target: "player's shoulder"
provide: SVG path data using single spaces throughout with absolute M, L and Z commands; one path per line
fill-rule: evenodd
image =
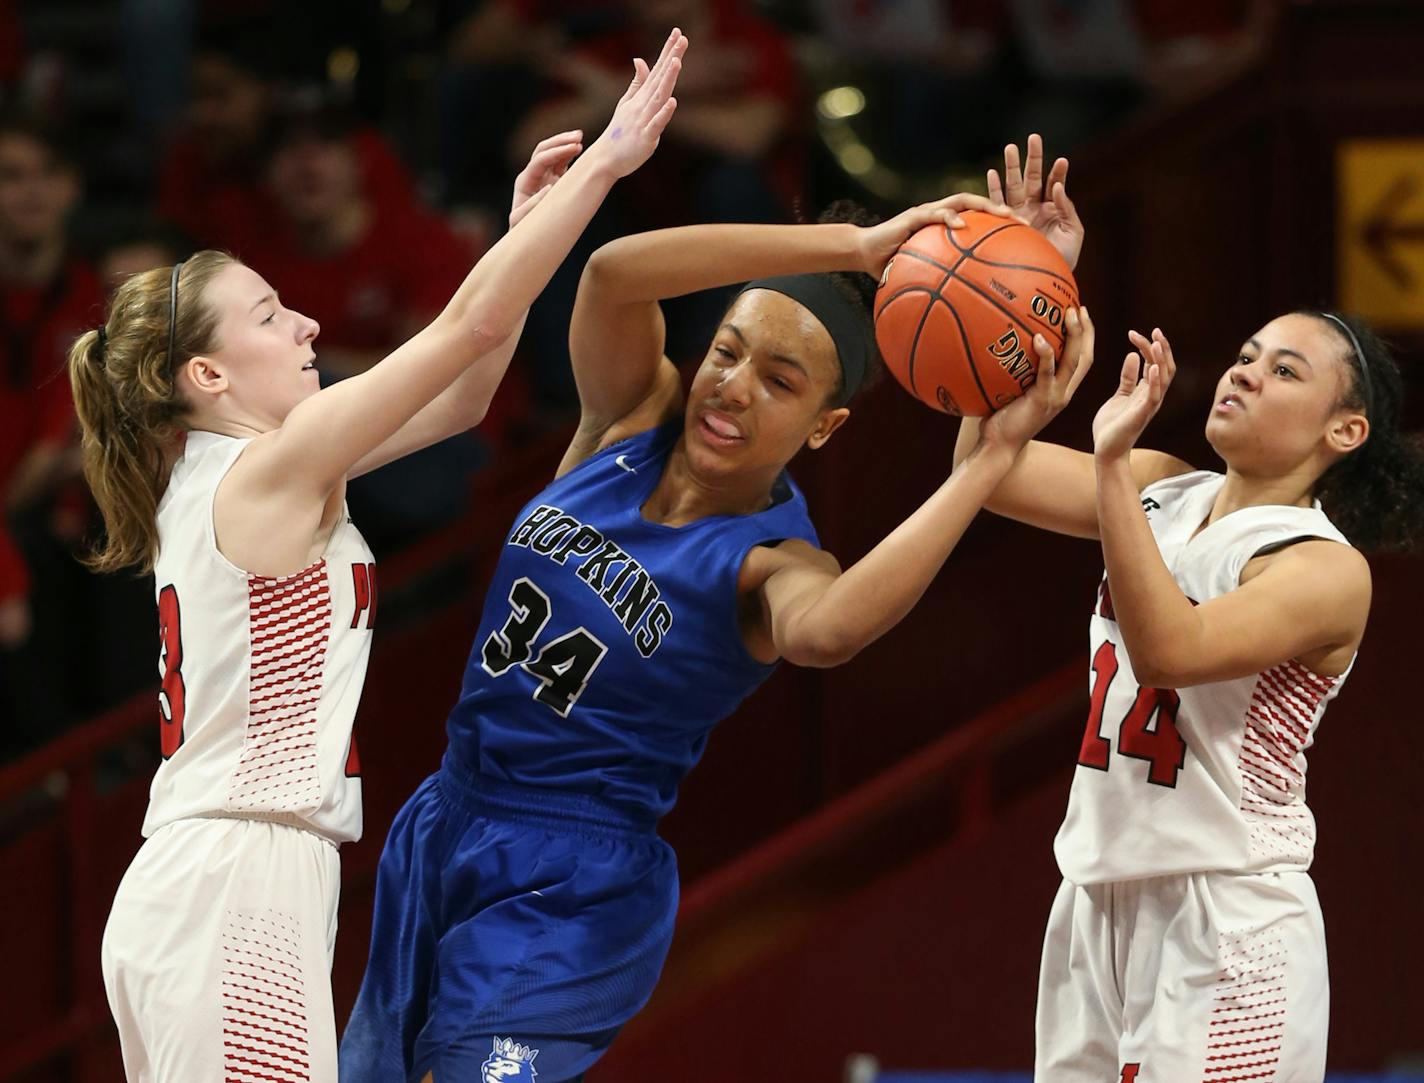
M 754 545 L 746 554 L 738 579 L 738 592 L 743 594 L 758 590 L 775 574 L 803 570 L 838 576 L 842 569 L 837 559 L 830 553 L 801 538 L 789 538 L 773 544 Z
M 1372 589 L 1372 576 L 1368 561 L 1362 552 L 1345 542 L 1325 537 L 1307 537 L 1257 557 L 1242 570 L 1242 584 L 1271 568 L 1273 575 L 1297 581 L 1300 589 L 1337 599 L 1363 595 L 1367 600 Z
M 660 364 L 650 391 L 634 408 L 622 417 L 610 422 L 585 413 L 561 462 L 555 476 L 562 477 L 592 457 L 614 445 L 668 425 L 681 415 L 684 403 L 681 379 L 674 364 L 664 356 Z
M 1149 449 L 1133 449 L 1130 455 L 1130 466 L 1139 491 L 1162 482 L 1202 472 L 1184 460 L 1165 452 Z

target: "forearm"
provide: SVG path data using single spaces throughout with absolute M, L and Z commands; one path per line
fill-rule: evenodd
M 436 401 L 443 404 L 455 427 L 454 431 L 461 431 L 478 425 L 483 419 L 496 392 L 506 373 L 514 355 L 527 318 L 527 310 L 519 319 L 512 333 L 495 349 L 486 354 L 478 363 L 467 368 Z
M 1127 456 L 1107 461 L 1096 460 L 1097 513 L 1105 567 L 1122 636 L 1139 680 L 1147 686 L 1169 683 L 1177 657 L 1193 653 L 1202 630 L 1194 605 L 1184 594 L 1165 563 L 1142 506 L 1140 493 Z
M 961 420 L 953 455 L 953 463 L 956 468 L 965 460 L 974 449 L 980 438 L 982 419 L 977 417 L 971 417 L 965 416 Z
M 824 645 L 829 660 L 843 661 L 896 626 L 923 596 L 983 504 L 1013 462 L 1013 451 L 997 447 L 978 449 L 963 462 L 930 498 L 868 553 L 834 580 L 797 622 Z
M 487 368 L 479 361 L 497 354 L 494 367 L 502 377 L 525 312 L 563 259 L 607 192 L 614 175 L 590 165 L 576 175 L 577 163 L 534 209 L 483 256 L 446 307 L 424 330 L 365 372 L 326 388 L 294 408 L 282 426 L 282 437 L 273 448 L 273 469 L 285 480 L 314 485 L 320 493 L 356 469 L 471 368 Z M 495 379 L 483 391 L 492 396 Z
M 598 249 L 585 269 L 585 279 L 603 301 L 614 304 L 650 302 L 772 275 L 859 270 L 858 227 L 844 223 L 805 225 L 709 224 L 653 231 L 620 238 Z

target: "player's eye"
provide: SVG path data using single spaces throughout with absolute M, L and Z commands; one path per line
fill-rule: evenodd
M 1282 375 L 1289 378 L 1296 378 L 1296 373 L 1287 365 L 1278 363 L 1274 370 L 1277 375 Z

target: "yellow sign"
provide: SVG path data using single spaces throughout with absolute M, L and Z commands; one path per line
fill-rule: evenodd
M 1424 139 L 1394 139 L 1390 140 L 1346 140 L 1337 147 L 1337 287 L 1341 309 L 1358 314 L 1385 328 L 1424 328 Z

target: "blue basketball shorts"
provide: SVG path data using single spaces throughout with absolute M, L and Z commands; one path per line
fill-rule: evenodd
M 441 769 L 424 782 L 395 818 L 380 860 L 369 961 L 359 995 L 339 1049 L 341 1083 L 416 1083 L 432 1071 L 437 1083 L 491 1079 L 556 1083 L 580 1079 L 653 992 L 671 941 L 678 896 L 675 857 L 650 822 L 636 822 L 591 797 L 509 784 L 468 772 L 448 756 Z

